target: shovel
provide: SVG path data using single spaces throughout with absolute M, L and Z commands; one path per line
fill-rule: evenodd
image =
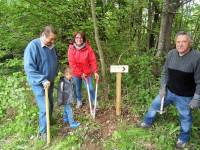
M 48 87 L 46 88 L 45 89 L 45 100 L 46 112 L 46 116 L 47 130 L 47 146 L 51 145 L 50 144 L 50 126 L 49 111 L 49 102 L 48 93 L 48 89 L 50 87 Z
M 89 89 L 89 82 L 88 78 L 85 78 L 86 82 L 87 89 L 89 102 L 90 109 L 90 113 L 94 120 L 95 118 L 96 112 L 97 98 L 98 84 L 98 79 L 96 79 L 96 83 L 95 96 L 94 104 L 94 108 L 92 108 L 91 99 Z
M 98 79 L 96 79 L 96 84 L 95 93 L 95 97 L 94 106 L 93 115 L 93 119 L 95 119 L 96 112 L 97 98 L 98 84 Z
M 163 108 L 164 106 L 164 101 L 165 97 L 163 96 L 161 100 L 160 111 L 158 112 L 162 115 L 164 112 Z
M 90 95 L 89 86 L 89 81 L 87 77 L 86 79 L 85 77 L 87 90 L 89 103 L 90 109 L 90 113 L 93 117 L 92 107 Z

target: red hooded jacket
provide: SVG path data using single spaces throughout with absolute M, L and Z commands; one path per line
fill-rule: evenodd
M 74 76 L 81 77 L 84 72 L 87 76 L 91 76 L 92 73 L 97 73 L 98 71 L 96 60 L 96 58 L 93 50 L 88 42 L 87 41 L 85 46 L 79 50 L 76 49 L 73 44 L 70 44 L 68 50 L 68 59 L 69 65 L 72 70 L 73 77 Z

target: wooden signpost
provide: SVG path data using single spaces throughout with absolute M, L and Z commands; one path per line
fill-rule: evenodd
M 122 73 L 128 73 L 128 65 L 111 65 L 110 68 L 110 72 L 112 73 L 116 73 L 116 115 L 118 115 L 118 117 L 121 113 L 121 83 Z

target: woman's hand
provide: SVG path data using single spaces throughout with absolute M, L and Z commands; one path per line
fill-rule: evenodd
M 98 73 L 94 73 L 95 79 L 98 80 L 99 80 L 99 76 Z
M 84 72 L 82 75 L 83 80 L 84 78 L 85 80 L 87 76 Z

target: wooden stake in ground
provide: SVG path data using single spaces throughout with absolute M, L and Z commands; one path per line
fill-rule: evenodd
M 121 113 L 121 83 L 122 73 L 118 73 L 120 72 L 116 73 L 116 114 L 118 117 Z
M 46 88 L 45 89 L 45 98 L 46 112 L 46 116 L 47 130 L 47 146 L 51 145 L 50 144 L 50 126 L 49 111 L 49 102 L 48 93 L 48 89 L 50 87 L 48 87 Z
M 116 114 L 117 116 L 121 115 L 121 85 L 122 73 L 128 73 L 128 65 L 111 65 L 110 68 L 110 72 L 112 73 L 116 73 Z

